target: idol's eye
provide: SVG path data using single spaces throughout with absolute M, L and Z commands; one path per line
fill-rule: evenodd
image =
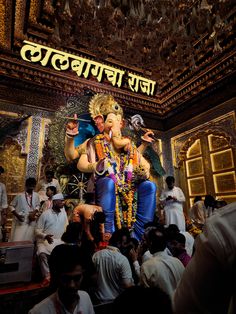
M 120 108 L 119 104 L 115 103 L 113 105 L 113 109 L 116 111 L 120 110 Z

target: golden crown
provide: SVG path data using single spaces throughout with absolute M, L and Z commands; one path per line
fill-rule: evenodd
M 113 96 L 106 94 L 97 94 L 90 100 L 89 105 L 89 111 L 93 119 L 97 117 L 98 116 L 102 116 L 107 115 L 110 113 L 119 114 L 123 116 L 123 110 L 120 105 L 116 102 Z

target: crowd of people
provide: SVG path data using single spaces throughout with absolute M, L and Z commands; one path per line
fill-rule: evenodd
M 227 206 L 210 196 L 206 196 L 204 200 L 196 199 L 190 211 L 192 221 L 204 226 L 204 232 L 195 239 L 190 233 L 186 231 L 183 209 L 184 195 L 182 191 L 174 185 L 174 178 L 169 176 L 166 180 L 167 188 L 163 190 L 160 196 L 160 201 L 164 210 L 165 224 L 161 223 L 155 218 L 144 224 L 144 231 L 139 241 L 128 227 L 116 228 L 108 239 L 104 229 L 105 215 L 101 206 L 90 204 L 80 204 L 74 210 L 72 221 L 68 221 L 67 214 L 64 205 L 64 196 L 55 185 L 44 186 L 47 199 L 41 199 L 40 194 L 34 191 L 38 185 L 34 178 L 28 178 L 25 182 L 25 191 L 16 196 L 8 207 L 5 186 L 1 182 L 1 204 L 2 222 L 5 222 L 6 209 L 9 208 L 13 217 L 10 241 L 31 241 L 35 243 L 37 256 L 42 276 L 42 286 L 50 286 L 53 294 L 32 309 L 29 313 L 49 313 L 54 306 L 62 308 L 71 313 L 76 313 L 80 310 L 84 313 L 93 313 L 101 305 L 110 306 L 109 313 L 116 313 L 129 297 L 135 304 L 136 313 L 141 313 L 142 306 L 147 309 L 152 305 L 156 297 L 159 301 L 159 313 L 227 313 L 227 309 L 235 309 L 230 297 L 233 297 L 233 264 L 235 260 L 235 254 L 233 250 L 236 245 L 232 236 L 235 232 L 235 202 Z M 216 288 L 220 289 L 216 293 L 222 301 L 221 305 L 206 292 Z M 136 305 L 140 302 L 134 295 L 143 297 L 143 305 Z M 204 284 L 208 289 L 200 289 Z M 203 217 L 200 222 L 197 217 Z M 232 283 L 227 285 L 227 280 Z M 5 171 L 1 166 L 1 172 Z M 154 300 L 150 298 L 155 295 Z

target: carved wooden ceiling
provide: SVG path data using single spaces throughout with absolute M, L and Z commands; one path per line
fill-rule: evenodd
M 116 97 L 121 99 L 123 104 L 127 106 L 127 110 L 133 111 L 138 110 L 160 119 L 164 119 L 181 112 L 193 104 L 197 108 L 196 112 L 200 112 L 200 100 L 205 101 L 207 95 L 211 96 L 213 105 L 216 101 L 216 91 L 221 90 L 221 96 L 225 92 L 225 97 L 231 97 L 235 92 L 233 80 L 235 76 L 235 41 L 236 9 L 234 0 L 99 0 L 0 0 L 0 44 L 1 52 L 0 61 L 1 85 L 0 98 L 11 100 L 14 96 L 17 103 L 26 103 L 51 110 L 55 110 L 65 102 L 66 97 L 78 93 L 82 93 L 84 89 L 90 89 L 95 92 L 110 92 Z M 122 70 L 127 70 L 157 82 L 157 87 L 153 96 L 132 92 L 125 83 L 121 88 L 114 87 L 107 82 L 99 83 L 94 78 L 87 79 L 80 77 L 71 72 L 59 72 L 49 67 L 45 68 L 38 64 L 26 62 L 20 57 L 20 50 L 26 40 L 113 66 Z

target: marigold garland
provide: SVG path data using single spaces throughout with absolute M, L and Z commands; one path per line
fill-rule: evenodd
M 133 179 L 133 170 L 138 164 L 138 153 L 136 148 L 133 143 L 130 148 L 127 152 L 115 155 L 112 147 L 110 141 L 102 134 L 96 135 L 96 137 L 94 142 L 97 156 L 98 156 L 98 160 L 105 158 L 108 160 L 107 165 L 107 175 L 114 181 L 116 188 L 116 207 L 115 211 L 116 223 L 118 230 L 123 226 L 127 226 L 130 230 L 136 220 L 137 203 L 136 185 Z

